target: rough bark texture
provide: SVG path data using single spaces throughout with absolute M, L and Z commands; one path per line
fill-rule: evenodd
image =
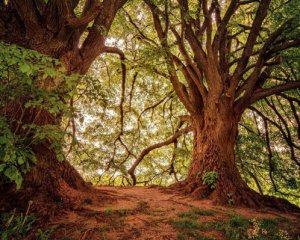
M 220 101 L 219 103 L 206 106 L 204 109 L 203 117 L 197 116 L 193 117 L 194 137 L 193 157 L 187 180 L 174 185 L 173 187 L 183 190 L 185 193 L 190 194 L 196 198 L 208 198 L 218 205 L 230 205 L 252 207 L 270 207 L 288 211 L 293 210 L 299 210 L 296 206 L 285 200 L 273 197 L 263 196 L 248 187 L 246 183 L 242 178 L 235 161 L 235 149 L 236 139 L 238 132 L 238 123 L 240 119 L 239 115 L 232 112 L 226 103 Z M 209 172 L 216 172 L 218 176 L 216 183 L 216 187 L 212 188 L 203 182 L 203 176 Z
M 97 56 L 102 53 L 106 52 L 105 39 L 117 12 L 125 4 L 126 0 L 105 0 L 100 3 L 100 1 L 88 0 L 84 2 L 83 12 L 80 17 L 76 17 L 74 10 L 79 3 L 77 0 L 59 1 L 52 0 L 48 1 L 14 0 L 7 2 L 0 0 L 0 40 L 8 43 L 15 44 L 34 50 L 60 60 L 66 69 L 67 74 L 75 73 L 80 74 L 86 73 L 88 69 Z M 33 150 L 37 158 L 37 163 L 25 177 L 24 182 L 20 191 L 16 191 L 13 185 L 0 186 L 1 193 L 6 192 L 5 196 L 1 194 L 0 202 L 10 207 L 22 207 L 26 208 L 29 200 L 41 201 L 47 205 L 52 203 L 61 201 L 68 204 L 64 204 L 64 206 L 71 206 L 71 191 L 87 191 L 91 190 L 90 185 L 86 183 L 78 173 L 67 161 L 59 162 L 57 159 L 54 151 L 50 149 L 50 143 L 44 142 L 35 146 Z M 39 125 L 52 124 L 56 125 L 60 124 L 60 116 L 55 116 L 45 111 L 40 112 L 36 109 L 27 109 L 23 118 L 23 123 L 34 123 Z M 86 37 L 81 45 L 79 43 L 83 34 L 87 29 L 88 24 L 93 21 L 93 25 L 89 29 Z M 46 89 L 53 79 L 46 79 L 42 87 Z M 108 52 L 119 54 L 118 50 L 110 47 Z M 12 107 L 11 110 L 13 115 L 17 109 Z M 47 208 L 44 207 L 45 210 L 44 214 L 47 215 Z
M 270 0 L 262 0 L 258 2 L 252 13 L 252 22 L 247 23 L 250 27 L 240 29 L 237 34 L 232 34 L 230 20 L 236 14 L 243 12 L 241 1 L 233 0 L 227 5 L 222 6 L 218 1 L 199 1 L 196 16 L 191 13 L 191 6 L 188 0 L 179 0 L 177 5 L 180 10 L 178 26 L 172 25 L 169 9 L 162 11 L 159 5 L 149 0 L 144 0 L 150 9 L 160 46 L 165 50 L 165 59 L 170 81 L 179 99 L 190 115 L 193 120 L 192 125 L 194 129 L 194 147 L 193 158 L 187 180 L 174 185 L 198 197 L 208 197 L 218 204 L 225 204 L 232 203 L 249 207 L 270 206 L 284 208 L 293 208 L 294 206 L 286 201 L 262 196 L 249 188 L 243 180 L 236 166 L 234 153 L 239 121 L 243 112 L 255 102 L 274 94 L 299 87 L 300 81 L 291 77 L 284 83 L 279 82 L 271 86 L 266 84 L 275 66 L 282 64 L 277 58 L 283 50 L 300 45 L 299 39 L 291 37 L 290 43 L 279 42 L 280 47 L 274 47 L 276 41 L 282 37 L 284 32 L 292 21 L 288 20 L 275 30 L 266 35 L 261 45 L 259 37 L 265 22 L 271 2 Z M 213 171 L 218 172 L 217 184 L 215 189 L 211 189 L 202 182 L 204 174 Z M 180 54 L 174 53 L 175 46 Z M 237 47 L 236 40 L 242 45 Z M 175 42 L 169 40 L 176 38 Z

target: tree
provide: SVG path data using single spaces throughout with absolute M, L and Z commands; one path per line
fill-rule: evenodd
M 125 0 L 110 0 L 98 1 L 94 0 L 80 1 L 76 0 L 60 1 L 53 0 L 47 1 L 22 0 L 18 1 L 13 0 L 9 1 L 0 0 L 0 40 L 12 44 L 16 44 L 20 46 L 38 51 L 38 52 L 60 60 L 68 75 L 75 74 L 83 74 L 87 72 L 90 66 L 97 56 L 105 52 L 118 54 L 122 60 L 123 56 L 121 51 L 115 48 L 105 46 L 105 41 L 113 21 L 118 11 L 126 2 Z M 26 176 L 22 190 L 22 194 L 26 193 L 27 198 L 33 194 L 45 193 L 52 196 L 53 200 L 63 198 L 67 194 L 60 191 L 60 187 L 64 184 L 69 187 L 81 190 L 89 189 L 89 185 L 84 182 L 80 176 L 70 164 L 66 161 L 58 162 L 56 155 L 50 147 L 49 141 L 45 141 L 35 146 L 33 150 L 37 159 L 37 163 Z M 25 109 L 21 101 L 21 110 L 26 109 L 22 116 L 22 124 L 38 123 L 40 126 L 49 125 L 59 125 L 61 120 L 61 113 L 53 114 L 47 111 L 41 111 L 37 108 L 31 108 Z M 58 82 L 63 84 L 62 79 L 55 77 L 47 77 L 38 87 L 49 92 L 57 90 Z M 7 109 L 1 109 L 1 113 L 12 114 L 16 119 L 20 119 L 17 102 L 8 112 Z M 26 205 L 26 200 L 21 202 Z M 12 130 L 17 132 L 19 128 Z M 11 186 L 8 186 L 11 191 Z
M 144 0 L 152 14 L 154 27 L 157 34 L 158 43 L 148 37 L 137 24 L 133 24 L 140 34 L 140 39 L 151 44 L 161 53 L 165 61 L 168 77 L 177 95 L 189 113 L 194 135 L 193 160 L 191 164 L 187 180 L 176 185 L 188 192 L 199 197 L 209 197 L 219 204 L 226 204 L 230 201 L 238 205 L 255 206 L 279 204 L 280 201 L 262 196 L 250 189 L 241 177 L 236 165 L 235 154 L 234 150 L 238 133 L 238 124 L 245 110 L 256 102 L 275 94 L 300 87 L 300 79 L 293 79 L 289 74 L 282 76 L 281 70 L 285 68 L 288 64 L 284 56 L 284 52 L 300 45 L 297 18 L 298 13 L 292 10 L 297 5 L 296 1 L 285 3 L 278 1 L 263 0 L 259 2 L 255 1 L 241 1 L 235 0 L 225 3 L 217 1 L 189 1 L 185 0 L 171 1 L 158 1 Z M 217 184 L 209 187 L 208 179 L 213 176 Z M 161 74 L 155 66 L 154 71 Z M 142 26 L 147 26 L 148 22 Z

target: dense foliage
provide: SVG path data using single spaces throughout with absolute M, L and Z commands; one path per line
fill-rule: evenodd
M 135 163 L 137 184 L 144 185 L 153 184 L 168 185 L 186 178 L 192 156 L 193 140 L 188 117 L 188 112 L 176 94 L 169 80 L 168 65 L 165 58 L 166 52 L 178 57 L 178 61 L 185 62 L 177 43 L 176 31 L 182 30 L 180 26 L 180 15 L 181 9 L 177 1 L 156 1 L 145 1 L 156 5 L 161 20 L 167 31 L 167 40 L 168 48 L 162 46 L 155 30 L 151 13 L 146 4 L 141 1 L 132 1 L 120 10 L 106 41 L 106 46 L 121 50 L 121 60 L 112 52 L 104 54 L 96 59 L 86 75 L 78 81 L 77 77 L 65 75 L 60 62 L 37 52 L 23 49 L 14 45 L 0 44 L 0 179 L 1 183 L 16 182 L 17 188 L 21 188 L 22 178 L 36 161 L 33 151 L 35 145 L 46 140 L 56 152 L 59 160 L 67 159 L 76 166 L 85 179 L 95 184 L 131 185 L 135 179 L 128 172 Z M 249 185 L 261 193 L 284 197 L 299 205 L 300 187 L 300 121 L 299 117 L 300 99 L 299 88 L 284 93 L 280 93 L 264 98 L 247 109 L 240 123 L 236 156 L 239 169 Z M 300 18 L 296 0 L 291 0 L 288 5 L 284 1 L 276 0 L 270 6 L 268 18 L 265 20 L 262 33 L 253 50 L 262 49 L 270 34 L 287 21 L 288 25 L 278 43 L 299 37 L 299 23 L 294 20 Z M 280 63 L 278 68 L 272 69 L 272 75 L 265 82 L 265 87 L 273 87 L 288 80 L 299 81 L 300 73 L 299 48 L 284 51 L 273 58 L 269 65 Z M 248 32 L 257 6 L 256 1 L 250 1 L 248 5 L 246 2 L 230 21 L 231 34 L 238 36 L 234 45 L 236 51 L 229 57 L 233 62 L 242 56 L 241 50 L 247 41 Z M 33 110 L 42 114 L 44 110 L 61 120 L 59 126 L 53 123 L 40 125 L 33 120 L 26 123 L 23 113 Z M 190 16 L 203 18 L 197 7 L 197 1 L 190 1 Z M 189 88 L 187 80 L 182 71 L 183 67 L 177 66 L 175 70 L 180 82 Z M 218 174 L 213 173 L 202 179 L 214 188 Z M 189 57 L 193 58 L 193 51 L 184 40 Z M 250 63 L 254 64 L 259 60 L 257 56 L 251 56 Z M 229 1 L 221 6 L 226 10 Z M 81 12 L 82 1 L 76 11 Z M 246 72 L 244 78 L 248 78 L 251 74 Z M 53 81 L 47 85 L 48 79 L 57 79 Z M 18 109 L 15 114 L 11 114 L 12 110 Z M 86 39 L 84 33 L 81 42 Z M 276 44 L 270 50 L 276 50 Z M 239 97 L 244 97 L 242 90 Z M 169 22 L 171 27 L 167 29 Z
M 0 107 L 1 111 L 0 124 L 0 179 L 2 184 L 11 181 L 15 182 L 18 189 L 21 187 L 22 180 L 22 176 L 30 170 L 30 166 L 36 163 L 36 158 L 33 152 L 32 148 L 39 143 L 45 141 L 49 141 L 52 149 L 56 151 L 59 160 L 64 160 L 63 149 L 64 130 L 61 127 L 51 123 L 41 126 L 38 122 L 32 121 L 28 122 L 28 110 L 35 111 L 39 114 L 43 114 L 43 111 L 47 111 L 55 115 L 60 115 L 63 113 L 66 118 L 73 113 L 65 103 L 70 101 L 71 97 L 75 92 L 71 92 L 70 89 L 74 89 L 74 84 L 76 84 L 76 76 L 68 77 L 63 74 L 64 69 L 60 65 L 58 61 L 34 51 L 27 50 L 16 46 L 0 43 Z M 67 83 L 64 87 L 60 87 L 59 90 L 49 91 L 49 86 L 42 86 L 49 77 L 55 77 L 59 78 Z
M 122 49 L 126 57 L 127 74 L 125 87 L 122 94 L 121 72 L 119 70 L 119 59 L 108 55 L 103 56 L 96 61 L 86 77 L 82 91 L 88 94 L 81 94 L 76 102 L 79 112 L 78 116 L 86 116 L 75 121 L 77 139 L 81 142 L 80 153 L 77 157 L 73 155 L 70 159 L 78 167 L 85 178 L 96 184 L 103 184 L 126 185 L 131 184 L 132 180 L 127 172 L 135 161 L 142 156 L 142 160 L 137 168 L 137 184 L 159 184 L 168 185 L 186 177 L 191 158 L 192 144 L 192 133 L 185 133 L 175 141 L 159 147 L 155 144 L 164 143 L 175 134 L 182 119 L 187 113 L 180 103 L 173 90 L 167 76 L 162 53 L 163 49 L 157 46 L 155 32 L 151 23 L 151 17 L 139 1 L 135 1 L 121 12 L 114 23 L 115 28 L 111 33 L 107 42 L 112 46 Z M 262 193 L 285 197 L 299 204 L 299 90 L 293 90 L 282 94 L 270 97 L 257 103 L 244 113 L 239 129 L 238 145 L 236 149 L 239 168 L 249 185 Z M 285 81 L 285 78 L 299 79 L 299 49 L 288 50 L 281 55 L 283 65 L 274 72 L 274 79 Z M 292 16 L 296 18 L 299 12 L 293 7 L 297 2 L 282 6 L 280 2 L 274 2 L 272 6 L 274 14 L 269 17 L 270 29 L 275 28 L 287 17 Z M 238 32 L 245 26 L 239 23 L 247 20 L 242 13 L 234 19 L 233 31 Z M 131 15 L 132 9 L 138 9 L 141 15 Z M 287 30 L 286 36 L 296 34 L 296 32 Z M 117 28 L 122 22 L 123 28 Z M 120 101 L 123 94 L 125 99 Z

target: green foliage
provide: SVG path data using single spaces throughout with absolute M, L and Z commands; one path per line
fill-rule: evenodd
M 280 219 L 269 218 L 263 219 L 257 219 L 255 218 L 251 220 L 245 218 L 238 215 L 233 215 L 231 218 L 223 222 L 218 222 L 215 226 L 217 230 L 223 231 L 230 240 L 245 240 L 249 239 L 260 240 L 287 240 L 292 239 L 288 232 L 292 230 L 289 222 L 281 226 L 288 230 L 283 230 L 278 224 L 283 221 Z
M 196 219 L 200 216 L 212 216 L 214 215 L 214 211 L 212 210 L 204 209 L 193 207 L 190 211 L 186 212 L 184 212 L 177 214 L 178 217 L 185 218 L 189 218 Z
M 33 225 L 35 221 L 33 215 L 22 215 L 24 214 L 17 215 L 15 209 L 14 211 L 7 213 L 1 215 L 1 223 L 0 232 L 1 240 L 8 240 L 13 239 L 20 240 L 24 239 L 27 234 L 32 230 Z
M 205 172 L 202 177 L 202 180 L 204 184 L 208 185 L 211 189 L 215 189 L 217 185 L 218 175 L 218 173 L 214 171 L 208 171 L 210 172 Z
M 110 208 L 106 208 L 105 210 L 104 208 L 104 215 L 107 216 L 112 216 L 116 213 L 115 212 L 114 210 Z
M 204 236 L 203 236 L 201 232 L 199 231 L 203 229 L 203 228 L 202 224 L 198 223 L 195 219 L 191 218 L 185 218 L 181 219 L 173 219 L 169 221 L 169 224 L 174 228 L 178 230 L 179 232 L 177 235 L 177 239 L 191 239 L 207 240 L 212 239 Z
M 224 222 L 218 222 L 216 225 L 216 229 L 219 230 L 224 231 L 227 237 L 232 240 L 236 240 L 247 239 L 247 230 L 250 225 L 251 224 L 249 220 L 245 218 L 238 215 L 233 215 L 228 221 Z
M 214 211 L 213 210 L 198 208 L 194 207 L 191 209 L 191 213 L 192 212 L 200 216 L 212 216 L 214 215 Z
M 0 182 L 15 182 L 18 190 L 21 186 L 22 180 L 22 175 L 27 173 L 31 164 L 36 162 L 35 156 L 31 149 L 28 147 L 28 143 L 25 138 L 22 137 L 13 133 L 10 128 L 5 118 L 0 117 Z
M 68 116 L 72 116 L 72 109 L 65 104 L 76 94 L 73 90 L 77 84 L 78 80 L 77 76 L 64 76 L 64 70 L 59 61 L 38 53 L 38 52 L 22 48 L 15 45 L 10 45 L 0 42 L 0 111 L 2 115 L 0 119 L 0 184 L 8 182 L 14 182 L 19 190 L 21 186 L 22 180 L 22 176 L 28 172 L 31 165 L 36 162 L 32 147 L 42 142 L 48 142 L 50 146 L 57 154 L 57 158 L 61 160 L 65 159 L 63 153 L 65 133 L 60 126 L 56 125 L 55 121 L 49 119 L 49 124 L 47 120 L 48 115 L 52 115 L 52 118 L 63 115 Z M 38 117 L 44 117 L 45 124 L 40 124 L 35 122 Z M 50 81 L 55 78 L 58 81 Z
M 274 103 L 277 107 L 277 111 L 283 119 L 282 123 L 278 116 L 265 100 L 254 106 L 263 113 L 265 117 L 271 120 L 276 119 L 276 121 L 268 122 L 268 129 L 270 146 L 272 151 L 272 156 L 270 160 L 269 156 L 268 147 L 266 139 L 266 132 L 265 125 L 262 118 L 255 113 L 250 111 L 246 111 L 245 116 L 241 124 L 239 134 L 238 141 L 236 149 L 238 166 L 239 166 L 244 177 L 252 188 L 259 190 L 257 184 L 259 184 L 264 194 L 273 195 L 280 197 L 284 197 L 296 204 L 300 205 L 299 196 L 300 176 L 299 167 L 294 163 L 299 157 L 299 151 L 290 146 L 292 144 L 296 146 L 299 138 L 298 137 L 299 126 L 292 120 L 295 117 L 289 101 L 283 98 L 277 97 L 272 97 L 267 100 Z M 291 91 L 284 94 L 294 99 L 298 98 L 298 91 Z M 288 131 L 290 135 L 290 144 L 286 140 L 286 136 L 285 131 Z M 277 127 L 285 126 L 281 129 Z
M 37 240 L 51 240 L 51 237 L 53 233 L 55 230 L 56 226 L 54 226 L 49 229 L 44 231 L 40 229 L 37 230 L 36 237 Z
M 230 205 L 234 205 L 235 203 L 235 199 L 233 197 L 233 193 L 229 192 L 228 194 L 227 192 L 228 204 Z
M 200 224 L 195 220 L 191 219 L 180 219 L 176 220 L 170 220 L 169 223 L 175 228 L 182 230 L 191 230 L 200 228 Z

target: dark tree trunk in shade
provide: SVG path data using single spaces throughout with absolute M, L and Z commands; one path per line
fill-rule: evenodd
M 8 1 L 8 5 L 4 1 L 0 0 L 0 40 L 12 44 L 16 44 L 26 48 L 34 50 L 60 60 L 65 68 L 67 74 L 85 74 L 96 57 L 105 52 L 107 52 L 119 54 L 119 50 L 111 47 L 104 46 L 105 39 L 113 21 L 119 9 L 125 4 L 126 0 L 110 0 L 98 1 L 88 0 L 84 2 L 82 15 L 79 17 L 75 16 L 74 10 L 79 2 L 75 0 L 65 1 L 37 1 L 17 0 Z M 29 200 L 35 200 L 42 196 L 45 204 L 62 201 L 68 204 L 69 198 L 69 192 L 73 190 L 84 191 L 88 191 L 92 189 L 89 184 L 85 183 L 77 171 L 66 161 L 59 162 L 54 151 L 50 147 L 50 143 L 44 142 L 34 146 L 33 150 L 37 158 L 37 164 L 32 167 L 29 173 L 25 176 L 21 190 L 16 191 L 14 186 L 10 185 L 2 186 L 2 190 L 7 194 L 1 196 L 0 201 L 11 207 L 26 207 Z M 52 114 L 46 111 L 37 114 L 37 109 L 28 108 L 25 112 L 23 118 L 23 124 L 30 123 L 34 118 L 34 123 L 41 126 L 47 124 L 60 125 L 60 117 Z M 93 22 L 85 39 L 79 47 L 79 43 L 90 22 Z M 46 79 L 43 88 L 47 88 L 54 79 Z M 103 31 L 98 31 L 100 25 Z M 13 113 L 17 109 L 12 109 Z

